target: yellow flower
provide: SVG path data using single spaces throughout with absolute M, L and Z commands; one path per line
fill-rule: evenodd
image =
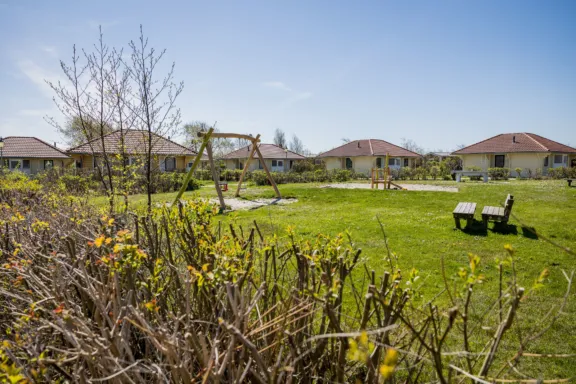
M 95 246 L 99 248 L 101 247 L 105 239 L 104 236 L 99 236 L 101 237 L 96 238 L 94 242 Z
M 389 366 L 384 364 L 380 366 L 379 371 L 382 376 L 385 380 L 389 379 L 392 375 L 395 367 Z
M 398 354 L 396 350 L 391 348 L 388 348 L 384 359 L 384 364 L 390 366 L 394 367 L 397 363 L 398 358 Z
M 507 252 L 508 251 L 509 254 L 513 254 L 514 252 L 514 250 L 510 244 L 506 244 L 505 246 L 504 244 L 504 248 Z

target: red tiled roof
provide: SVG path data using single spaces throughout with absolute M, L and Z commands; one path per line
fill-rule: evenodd
M 153 133 L 152 144 L 153 153 L 157 155 L 182 155 L 195 156 L 197 153 L 191 149 L 181 145 L 175 142 Z M 125 130 L 124 134 L 125 152 L 129 154 L 145 154 L 148 147 L 148 132 L 141 130 Z M 102 153 L 102 146 L 100 137 L 99 137 L 85 144 L 69 149 L 67 153 L 78 154 L 85 154 Z M 107 153 L 116 154 L 120 153 L 121 134 L 118 130 L 104 136 L 104 145 Z
M 421 155 L 390 143 L 383 140 L 375 139 L 366 139 L 364 140 L 355 140 L 333 149 L 320 154 L 317 157 L 321 158 L 326 157 L 345 157 L 368 156 L 386 156 L 386 154 L 395 157 L 420 157 Z
M 4 137 L 4 146 L 2 150 L 2 156 L 5 158 L 33 158 L 56 159 L 66 159 L 70 157 L 67 154 L 54 146 L 47 143 L 35 137 L 29 137 L 11 136 L 9 137 Z
M 292 151 L 284 149 L 274 144 L 260 144 L 259 149 L 264 159 L 283 159 L 298 160 L 305 159 L 305 157 Z M 249 145 L 227 154 L 228 155 L 223 156 L 223 159 L 247 159 L 253 146 Z M 253 156 L 257 159 L 257 153 Z
M 532 133 L 509 133 L 505 134 L 501 134 L 463 148 L 452 153 L 454 155 L 468 154 L 491 153 L 531 152 L 549 152 L 576 153 L 576 149 Z

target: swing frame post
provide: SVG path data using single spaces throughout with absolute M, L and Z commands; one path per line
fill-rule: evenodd
M 171 207 L 176 206 L 178 202 L 187 188 L 188 184 L 192 178 L 194 172 L 201 160 L 202 155 L 214 130 L 213 128 L 210 128 L 205 134 L 200 148 L 193 163 L 184 180 L 183 184 L 173 202 Z

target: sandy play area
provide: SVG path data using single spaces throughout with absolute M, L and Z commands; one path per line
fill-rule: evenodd
M 443 186 L 423 184 L 398 184 L 403 188 L 410 191 L 430 191 L 453 192 L 458 192 L 458 187 Z M 320 188 L 331 188 L 354 189 L 370 189 L 370 184 L 366 183 L 335 183 L 321 186 Z M 381 185 L 379 189 L 383 189 L 383 185 Z
M 285 199 L 267 198 L 263 198 L 252 200 L 247 200 L 236 198 L 225 198 L 224 200 L 227 207 L 230 207 L 230 210 L 234 211 L 237 210 L 249 210 L 259 208 L 264 206 L 273 205 L 285 205 L 297 202 L 299 200 L 293 198 Z M 218 198 L 214 198 L 209 200 L 215 204 L 219 204 Z

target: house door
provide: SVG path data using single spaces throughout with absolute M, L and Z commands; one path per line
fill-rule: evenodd
M 272 172 L 283 172 L 284 170 L 284 164 L 283 160 L 272 160 Z
M 498 168 L 504 168 L 505 164 L 505 155 L 495 155 L 495 167 Z

